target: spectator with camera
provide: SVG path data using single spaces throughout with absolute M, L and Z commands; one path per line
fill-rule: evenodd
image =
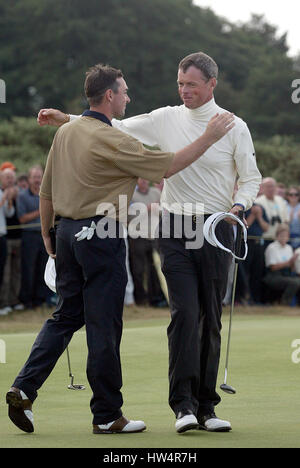
M 280 196 L 276 195 L 277 185 L 275 179 L 268 177 L 263 179 L 262 186 L 263 194 L 258 197 L 255 202 L 258 205 L 262 206 L 265 211 L 267 221 L 269 225 L 268 229 L 263 233 L 263 238 L 266 246 L 275 240 L 276 236 L 276 231 L 278 226 L 283 223 L 289 223 L 289 217 L 287 205 L 286 201 Z
M 245 213 L 245 217 L 248 225 L 248 254 L 244 263 L 244 267 L 248 283 L 248 290 L 250 295 L 249 302 L 250 305 L 259 305 L 262 301 L 263 294 L 262 293 L 262 281 L 265 271 L 264 252 L 265 248 L 263 236 L 264 232 L 268 231 L 269 225 L 265 210 L 262 206 L 255 203 L 250 210 Z

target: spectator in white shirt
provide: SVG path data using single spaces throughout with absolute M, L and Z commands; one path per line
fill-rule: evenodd
M 291 305 L 294 297 L 297 293 L 300 287 L 300 277 L 292 274 L 295 268 L 295 263 L 299 254 L 294 252 L 292 247 L 288 243 L 290 233 L 289 228 L 285 223 L 278 226 L 276 233 L 276 240 L 267 246 L 265 253 L 265 263 L 268 270 L 263 282 L 271 289 L 282 293 L 281 298 L 281 303 L 287 305 Z
M 255 203 L 262 206 L 264 208 L 268 222 L 269 222 L 269 228 L 263 234 L 263 238 L 266 239 L 267 243 L 271 243 L 275 239 L 276 235 L 276 230 L 279 225 L 283 223 L 289 223 L 289 217 L 288 213 L 287 204 L 285 200 L 280 196 L 276 194 L 277 189 L 277 185 L 276 180 L 270 177 L 268 177 L 263 179 L 262 185 L 263 195 L 259 196 Z

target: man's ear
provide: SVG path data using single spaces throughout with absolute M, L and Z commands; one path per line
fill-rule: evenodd
M 211 81 L 211 85 L 212 89 L 215 89 L 216 85 L 217 87 L 217 83 L 218 83 L 216 78 L 212 78 Z
M 108 102 L 111 102 L 113 98 L 113 93 L 112 89 L 108 89 L 105 93 L 105 96 Z

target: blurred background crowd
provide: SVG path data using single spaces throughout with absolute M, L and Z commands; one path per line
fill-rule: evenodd
M 240 263 L 237 280 L 236 301 L 242 305 L 266 305 L 276 302 L 289 306 L 298 305 L 300 297 L 300 190 L 296 185 L 287 187 L 273 178 L 267 176 L 262 182 L 259 194 L 252 208 L 245 213 L 248 226 L 248 255 L 245 261 Z M 27 173 L 19 173 L 12 162 L 3 162 L 0 167 L 0 315 L 6 315 L 15 310 L 31 309 L 41 306 L 53 307 L 57 301 L 57 297 L 44 283 L 44 272 L 48 257 L 43 244 L 40 227 L 39 204 L 39 190 L 43 175 L 43 167 L 36 165 L 31 167 Z M 144 234 L 144 238 L 131 236 L 129 228 L 127 243 L 127 260 L 128 282 L 124 304 L 157 307 L 167 307 L 169 302 L 157 251 L 157 241 L 151 232 Z M 147 180 L 139 179 L 132 201 L 145 204 L 149 216 L 159 216 L 159 204 L 163 183 L 151 186 Z M 234 263 L 232 263 L 223 304 L 227 306 L 231 301 Z

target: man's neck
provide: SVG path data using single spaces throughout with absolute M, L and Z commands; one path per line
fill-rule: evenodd
M 111 111 L 108 106 L 104 105 L 99 105 L 101 106 L 91 106 L 90 109 L 92 111 L 100 113 L 104 115 L 111 121 L 113 118 L 112 112 Z

